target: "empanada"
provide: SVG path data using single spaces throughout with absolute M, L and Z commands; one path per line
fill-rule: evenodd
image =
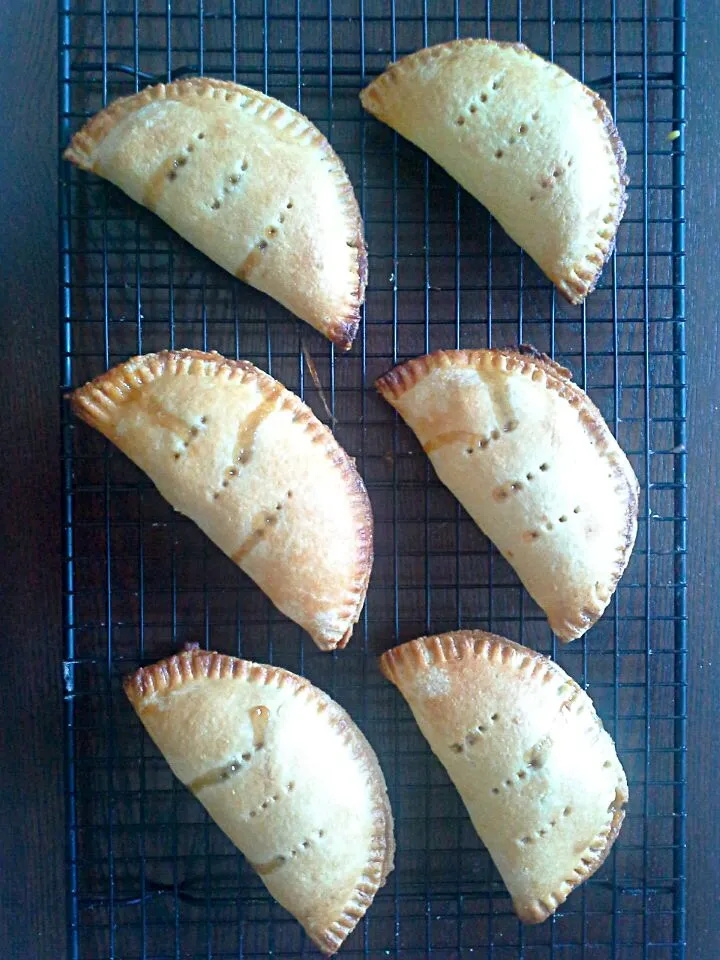
M 516 912 L 525 923 L 539 923 L 551 915 L 577 885 L 596 871 L 606 857 L 620 829 L 628 796 L 627 781 L 610 736 L 605 732 L 588 695 L 552 660 L 506 639 L 479 631 L 462 631 L 411 641 L 388 651 L 381 659 L 382 672 L 397 686 L 409 704 L 421 730 L 457 788 L 476 828 L 509 890 Z
M 311 938 L 326 953 L 335 953 L 364 914 L 393 867 L 393 822 L 384 779 L 373 749 L 345 711 L 306 680 L 280 668 L 258 664 L 217 653 L 191 650 L 140 670 L 125 680 L 125 691 L 148 732 L 181 782 L 198 798 L 213 819 L 251 863 L 275 899 L 299 920 Z
M 247 87 L 203 77 L 161 84 L 115 101 L 95 116 L 75 135 L 65 154 L 66 159 L 113 182 L 132 198 L 156 213 L 183 237 L 236 277 L 267 293 L 344 349 L 350 348 L 357 330 L 366 281 L 367 259 L 360 212 L 344 166 L 323 135 L 308 119 L 279 101 Z
M 626 153 L 604 100 L 558 66 L 540 58 L 522 44 L 465 38 L 421 50 L 394 63 L 360 95 L 366 109 L 424 150 L 488 209 L 515 241 L 524 248 L 571 303 L 579 303 L 592 291 L 614 246 L 616 231 L 626 206 Z
M 352 462 L 328 430 L 299 398 L 247 361 L 230 361 L 215 353 L 184 350 L 134 357 L 74 392 L 72 402 L 75 413 L 106 436 L 146 472 L 173 507 L 190 518 L 257 583 L 281 611 L 308 631 L 322 650 L 345 646 L 363 606 L 372 563 L 372 513 L 365 487 Z
M 531 596 L 543 608 L 555 633 L 565 642 L 579 637 L 602 615 L 629 560 L 637 530 L 638 482 L 629 463 L 591 399 L 572 382 L 569 371 L 530 348 L 442 351 L 404 363 L 376 381 L 380 393 L 396 408 L 416 434 L 440 478 L 515 569 Z

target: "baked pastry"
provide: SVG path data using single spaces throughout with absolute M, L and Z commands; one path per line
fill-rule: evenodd
M 146 472 L 173 507 L 190 518 L 255 581 L 282 612 L 307 630 L 322 650 L 345 646 L 363 607 L 372 563 L 372 513 L 365 487 L 350 458 L 304 403 L 277 381 L 248 362 L 228 360 L 216 353 L 182 350 L 134 357 L 75 391 L 71 399 L 75 413 L 106 436 Z
M 406 699 L 421 730 L 457 788 L 480 837 L 490 853 L 510 893 L 517 913 L 525 923 L 538 923 L 550 916 L 575 888 L 597 870 L 606 857 L 622 825 L 628 796 L 627 781 L 610 736 L 605 732 L 588 695 L 552 660 L 506 639 L 479 631 L 462 631 L 410 641 L 383 654 L 380 667 Z
M 68 160 L 113 182 L 132 198 L 156 213 L 183 237 L 233 275 L 273 297 L 345 350 L 350 347 L 357 330 L 366 281 L 367 261 L 362 222 L 355 196 L 342 162 L 317 128 L 305 117 L 279 101 L 245 86 L 203 77 L 150 87 L 132 96 L 116 100 L 95 116 L 74 136 L 64 155 Z
M 393 64 L 361 93 L 363 107 L 425 151 L 490 211 L 508 233 L 530 255 L 571 303 L 579 303 L 592 291 L 613 248 L 618 225 L 626 207 L 626 152 L 608 109 L 601 97 L 557 66 L 532 53 L 524 44 L 464 38 L 421 50 Z
M 345 711 L 311 683 L 284 669 L 194 649 L 142 669 L 125 680 L 125 691 L 143 724 L 177 776 L 253 866 L 274 898 L 296 917 L 323 953 L 335 953 L 366 911 L 393 867 L 394 844 L 392 816 L 383 775 L 372 747 Z
M 546 613 L 550 625 L 561 640 L 570 641 L 582 635 L 602 615 L 629 560 L 637 531 L 638 483 L 631 466 L 601 416 L 584 391 L 572 383 L 570 371 L 529 347 L 513 349 L 439 351 L 404 363 L 376 381 L 379 391 L 414 430 L 438 475 L 517 572 L 531 596 Z

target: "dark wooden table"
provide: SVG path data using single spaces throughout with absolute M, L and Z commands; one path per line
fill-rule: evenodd
M 2 519 L 6 548 L 1 572 L 5 648 L 0 686 L 3 719 L 0 741 L 0 958 L 59 958 L 65 956 L 64 831 L 62 738 L 59 430 L 56 217 L 56 3 L 46 0 L 6 3 L 0 37 L 0 163 L 3 221 L 0 263 L 0 311 L 5 361 L 1 402 L 4 441 Z M 720 350 L 716 297 L 720 235 L 718 208 L 720 101 L 720 32 L 715 15 L 690 2 L 689 18 L 688 205 L 688 338 L 690 393 L 690 625 L 689 634 L 690 720 L 689 739 L 688 960 L 716 960 L 720 955 L 720 738 L 717 734 L 720 657 L 718 578 L 720 431 L 720 381 L 715 367 Z

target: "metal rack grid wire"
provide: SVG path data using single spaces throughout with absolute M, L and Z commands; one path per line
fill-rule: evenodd
M 177 782 L 141 729 L 120 691 L 120 676 L 191 642 L 302 672 L 346 707 L 371 739 L 387 776 L 397 829 L 396 871 L 342 951 L 345 957 L 668 960 L 684 956 L 685 672 L 685 552 L 684 137 L 685 13 L 681 0 L 487 0 L 149 0 L 60 0 L 60 138 L 63 145 L 83 120 L 114 97 L 186 73 L 203 73 L 256 86 L 302 110 L 321 128 L 346 162 L 366 223 L 371 278 L 359 338 L 344 356 L 270 300 L 231 278 L 104 181 L 60 165 L 62 393 L 130 354 L 187 345 L 248 358 L 295 390 L 327 421 L 317 383 L 323 386 L 337 439 L 356 457 L 376 514 L 376 562 L 365 611 L 347 650 L 335 655 L 321 654 L 189 522 L 174 514 L 143 475 L 118 452 L 63 411 L 68 940 L 71 958 L 238 958 L 315 955 L 296 923 L 273 902 L 242 858 Z M 567 364 L 601 410 L 632 460 L 642 488 L 639 537 L 633 558 L 607 613 L 585 638 L 561 648 L 509 567 L 435 478 L 413 437 L 371 389 L 375 377 L 401 359 L 441 347 L 503 345 L 525 341 Z M 458 626 L 491 629 L 550 654 L 588 689 L 616 742 L 630 781 L 631 799 L 623 832 L 606 865 L 542 927 L 523 927 L 453 788 L 425 744 L 400 697 L 380 678 L 374 656 L 397 641 Z M 523 41 L 602 92 L 628 147 L 629 205 L 600 287 L 581 308 L 569 307 L 482 208 L 425 156 L 361 111 L 357 93 L 391 58 L 459 35 Z

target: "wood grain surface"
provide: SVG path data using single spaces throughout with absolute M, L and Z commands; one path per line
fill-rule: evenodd
M 5 367 L 2 395 L 4 497 L 1 508 L 6 547 L 1 573 L 5 653 L 0 690 L 4 716 L 0 745 L 0 957 L 14 958 L 60 958 L 66 955 L 65 850 L 63 795 L 62 633 L 61 625 L 56 208 L 56 4 L 47 0 L 5 3 L 0 39 L 0 170 L 3 178 L 0 270 L 1 314 Z M 720 813 L 718 711 L 716 692 L 720 686 L 720 604 L 718 597 L 720 382 L 715 369 L 719 350 L 715 258 L 720 245 L 717 187 L 720 171 L 718 162 L 720 33 L 715 14 L 691 2 L 689 11 L 688 212 L 688 335 L 690 398 L 690 606 L 689 653 L 690 685 L 688 869 L 688 960 L 716 960 L 720 955 Z

